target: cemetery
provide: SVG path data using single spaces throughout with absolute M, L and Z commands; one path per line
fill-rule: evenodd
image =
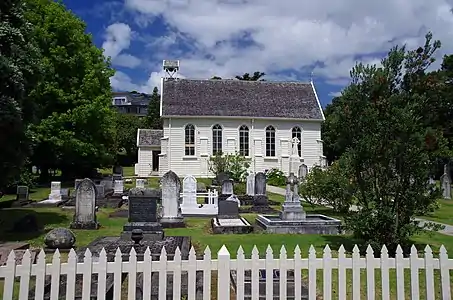
M 201 263 L 212 258 L 236 259 L 238 265 L 226 273 L 231 279 L 231 294 L 242 295 L 248 300 L 258 285 L 260 297 L 264 297 L 271 284 L 275 297 L 284 294 L 289 299 L 297 298 L 306 299 L 317 289 L 308 279 L 312 276 L 309 270 L 283 272 L 277 265 L 269 271 L 264 263 L 278 255 L 288 257 L 309 251 L 311 259 L 318 253 L 336 253 L 341 256 L 350 253 L 362 254 L 353 246 L 356 242 L 342 228 L 342 220 L 346 216 L 327 207 L 301 202 L 297 185 L 305 179 L 291 173 L 286 179 L 286 189 L 278 193 L 268 192 L 279 188 L 267 185 L 265 173 L 249 174 L 245 180 L 244 195 L 235 195 L 235 183 L 224 173 L 213 179 L 196 178 L 190 175 L 180 178 L 174 171 L 168 171 L 162 178 L 134 179 L 130 180 L 118 174 L 98 179 L 77 179 L 73 187 L 62 195 L 60 182 L 53 181 L 46 193 L 48 199 L 30 200 L 27 187 L 18 187 L 16 197 L 10 207 L 1 209 L 0 214 L 4 230 L 0 232 L 1 239 L 7 243 L 0 243 L 0 265 L 8 266 L 12 249 L 16 265 L 26 262 L 33 264 L 48 260 L 82 264 L 88 260 L 94 266 L 104 261 L 109 265 L 121 261 L 152 269 L 152 273 L 134 273 L 134 279 L 130 270 L 118 276 L 112 268 L 101 279 L 94 271 L 91 275 L 91 291 L 84 288 L 85 274 L 80 272 L 71 277 L 62 271 L 58 291 L 61 298 L 68 289 L 79 300 L 84 294 L 99 297 L 98 285 L 102 285 L 103 297 L 113 299 L 115 294 L 138 295 L 149 292 L 151 299 L 178 299 L 196 294 L 199 298 L 206 291 L 216 295 L 222 287 L 215 284 L 215 280 L 221 280 L 221 269 L 212 270 L 211 277 L 207 283 L 200 267 L 181 267 L 178 279 L 167 272 L 166 279 L 159 278 L 162 271 L 153 265 L 153 261 L 165 261 L 169 268 L 177 261 L 196 261 Z M 453 249 L 453 237 L 433 232 L 416 236 L 413 240 L 419 250 L 428 242 L 433 248 L 433 253 L 443 253 L 439 247 L 443 245 L 448 249 Z M 43 293 L 45 299 L 50 298 L 55 282 L 50 277 L 41 282 L 42 290 L 30 281 L 28 298 L 32 299 L 36 292 Z M 396 288 L 396 276 L 390 272 L 390 292 Z M 359 284 L 362 288 L 358 293 L 366 293 L 366 281 L 364 277 Z M 255 260 L 261 268 L 246 267 Z M 379 294 L 387 292 L 378 288 L 379 281 L 375 283 Z M 441 278 L 439 271 L 434 271 L 434 278 Z M 115 285 L 125 285 L 120 292 Z M 351 289 L 347 280 L 345 289 Z M 285 282 L 286 290 L 280 283 Z

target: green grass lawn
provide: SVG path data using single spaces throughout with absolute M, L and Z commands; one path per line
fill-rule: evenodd
M 453 225 L 453 200 L 441 199 L 439 201 L 438 199 L 439 205 L 439 209 L 434 212 L 424 216 L 421 216 L 421 218 L 450 225 Z

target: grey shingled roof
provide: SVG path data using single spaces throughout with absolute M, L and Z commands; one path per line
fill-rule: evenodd
M 132 105 L 143 106 L 147 106 L 149 103 L 150 99 L 150 95 L 137 93 L 125 92 L 112 92 L 113 98 L 118 97 L 125 97 L 130 101 Z
M 164 80 L 162 92 L 162 116 L 227 116 L 277 118 L 316 119 L 324 119 L 311 83 L 291 82 L 246 81 L 234 80 L 202 80 L 178 79 L 176 80 Z
M 163 137 L 163 130 L 147 129 L 140 129 L 139 131 L 138 144 L 137 146 L 160 146 L 161 142 L 161 138 Z

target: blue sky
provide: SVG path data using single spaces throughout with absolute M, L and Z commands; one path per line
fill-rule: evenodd
M 393 44 L 405 44 L 412 48 L 422 44 L 424 34 L 430 29 L 443 43 L 442 51 L 437 56 L 453 51 L 453 20 L 451 12 L 453 0 L 383 0 L 379 2 L 358 0 L 315 1 L 300 0 L 126 0 L 113 1 L 63 0 L 65 5 L 87 23 L 87 31 L 91 33 L 97 46 L 104 48 L 106 56 L 110 56 L 117 74 L 110 79 L 114 90 L 136 90 L 149 93 L 159 83 L 163 73 L 161 65 L 163 59 L 179 59 L 181 66 L 180 78 L 209 78 L 216 75 L 227 79 L 248 72 L 261 71 L 267 73 L 266 80 L 309 81 L 312 75 L 322 106 L 330 103 L 333 96 L 338 94 L 348 82 L 349 72 L 357 61 L 377 65 Z

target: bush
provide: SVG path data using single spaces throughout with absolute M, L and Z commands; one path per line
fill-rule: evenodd
M 346 175 L 344 171 L 345 166 L 342 161 L 338 161 L 328 168 L 329 169 L 324 170 L 317 166 L 313 168 L 307 176 L 305 182 L 301 183 L 300 188 L 300 194 L 303 199 L 311 204 L 326 205 L 331 205 L 336 212 L 348 212 L 353 201 L 356 188 Z
M 240 183 L 235 183 L 234 186 L 234 194 L 237 195 L 245 195 L 246 193 L 246 184 L 242 182 L 238 182 Z
M 275 186 L 284 186 L 286 183 L 286 177 L 282 171 L 278 169 L 274 168 L 272 168 L 266 172 L 267 184 Z
M 216 176 L 221 173 L 229 174 L 230 178 L 237 182 L 242 182 L 246 179 L 247 171 L 250 166 L 250 159 L 246 158 L 242 156 L 237 152 L 234 154 L 219 154 L 212 156 L 209 161 L 209 170 Z

